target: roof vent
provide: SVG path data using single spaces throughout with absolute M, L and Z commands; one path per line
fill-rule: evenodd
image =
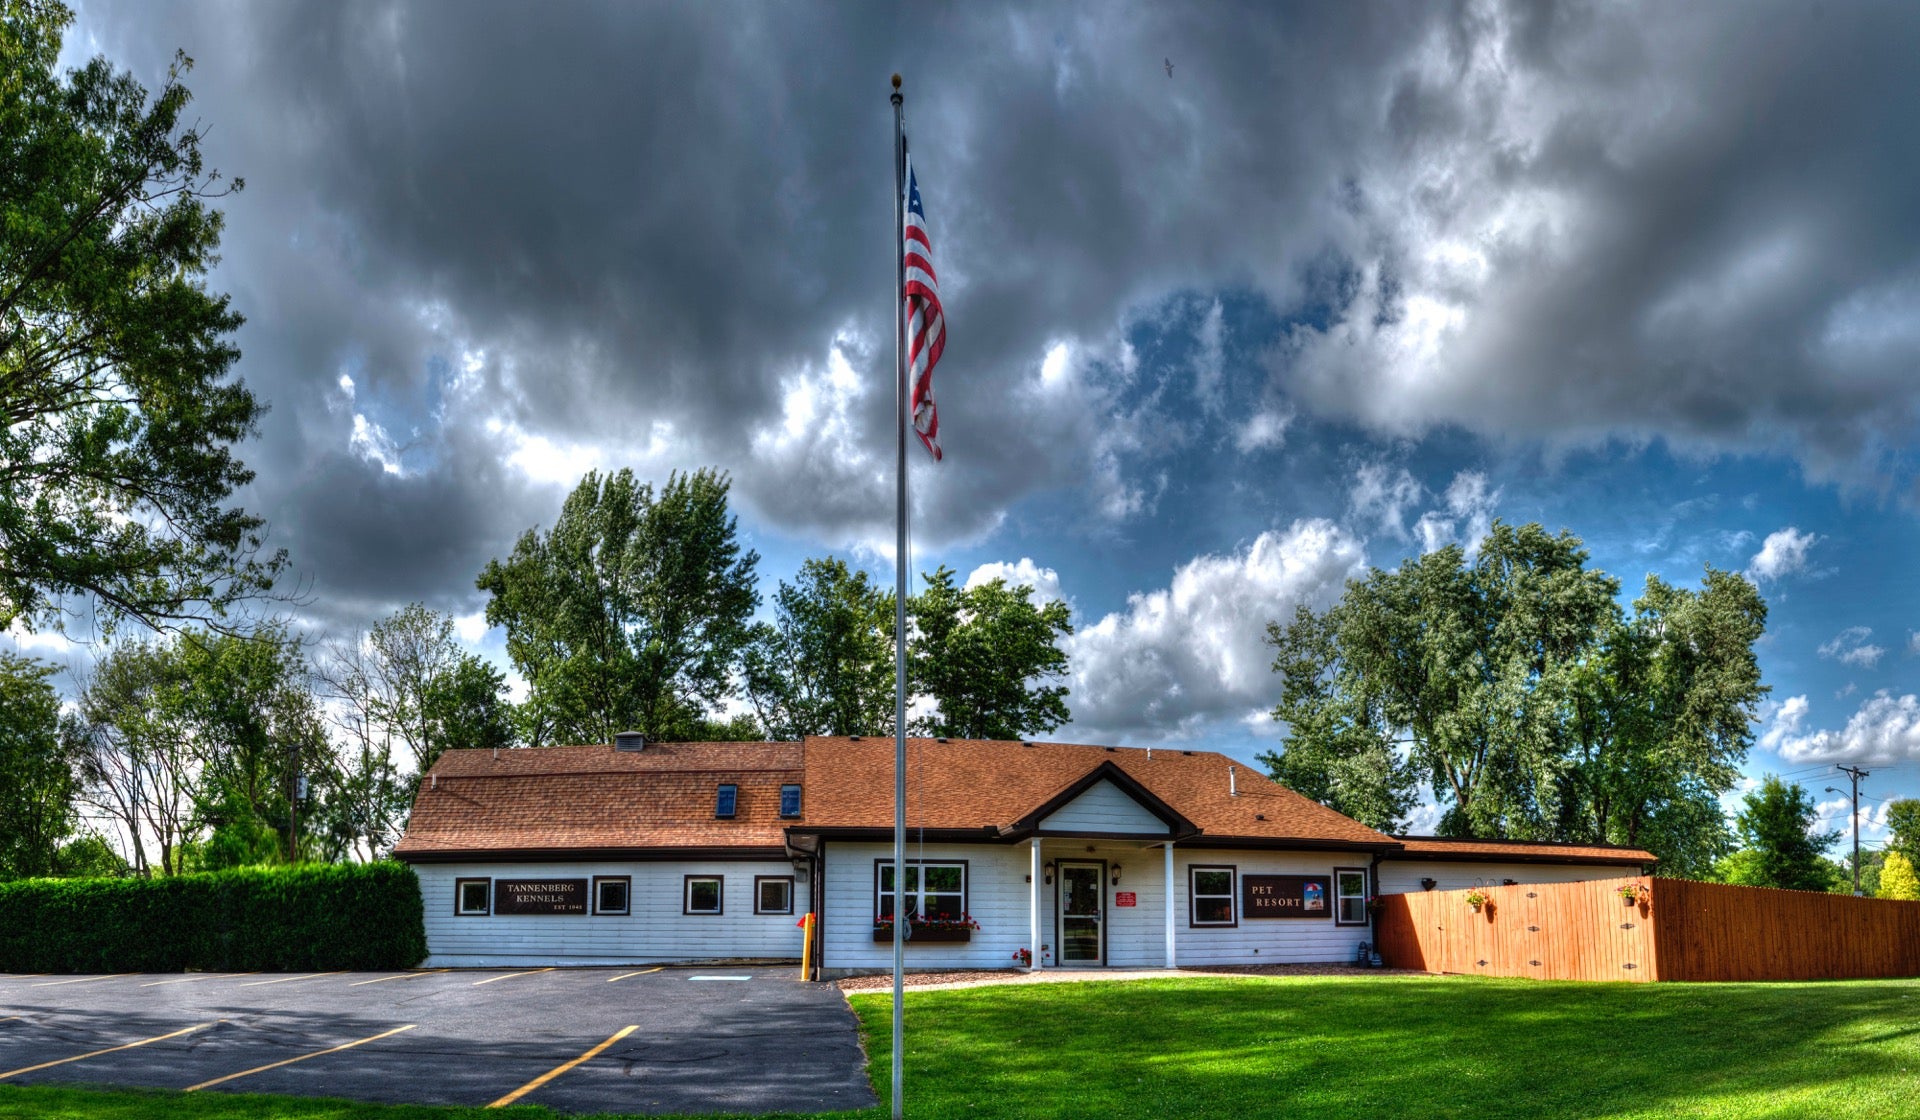
M 1192 756 L 1194 752 L 1190 750 L 1182 750 L 1181 753 L 1184 756 Z
M 1117 747 L 1109 746 L 1104 748 L 1107 753 L 1117 753 Z
M 642 733 L 635 731 L 625 731 L 616 733 L 614 746 L 617 751 L 630 752 L 636 752 L 644 750 L 646 741 Z
M 1263 814 L 1255 814 L 1255 821 L 1266 821 L 1267 817 Z
M 937 737 L 935 741 L 939 743 L 948 743 L 949 741 L 948 737 Z
M 861 735 L 851 735 L 848 737 L 850 742 L 856 742 L 861 741 L 862 737 Z

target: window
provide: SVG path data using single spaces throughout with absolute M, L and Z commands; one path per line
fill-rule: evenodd
M 606 915 L 626 915 L 630 913 L 630 877 L 594 877 L 594 913 Z
M 1368 919 L 1367 910 L 1367 873 L 1364 869 L 1348 868 L 1334 868 L 1335 890 L 1337 900 L 1336 925 L 1365 925 Z
M 1190 884 L 1190 925 L 1195 927 L 1208 926 L 1232 927 L 1237 925 L 1235 880 L 1237 869 L 1232 866 L 1193 866 L 1189 868 Z
M 490 894 L 491 880 L 483 878 L 456 879 L 456 916 L 483 916 L 490 913 Z
M 755 914 L 793 914 L 793 878 L 789 876 L 771 877 L 755 876 Z
M 687 915 L 721 915 L 723 911 L 723 876 L 697 876 L 689 875 L 684 877 L 684 904 L 683 913 Z
M 801 816 L 801 784 L 785 784 L 781 786 L 780 805 L 780 817 L 785 818 L 797 818 Z
M 908 918 L 958 919 L 967 912 L 966 899 L 967 861 L 909 861 L 905 867 L 905 907 Z M 890 859 L 876 860 L 876 918 L 891 918 L 894 914 L 894 866 Z
M 716 800 L 715 817 L 719 819 L 730 819 L 735 817 L 737 802 L 737 786 L 733 784 L 720 784 L 718 788 Z

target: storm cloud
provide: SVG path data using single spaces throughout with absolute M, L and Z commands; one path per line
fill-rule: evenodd
M 361 620 L 409 598 L 471 611 L 473 574 L 524 529 L 552 519 L 561 489 L 587 468 L 727 468 L 751 521 L 824 548 L 885 547 L 891 535 L 891 128 L 886 76 L 905 73 L 909 132 L 932 227 L 952 340 L 938 374 L 947 463 L 918 473 L 919 534 L 929 547 L 985 539 L 1025 497 L 1084 493 L 1089 517 L 1123 522 L 1153 514 L 1155 457 L 1210 448 L 1280 448 L 1298 416 L 1404 437 L 1444 428 L 1546 446 L 1665 440 L 1684 450 L 1788 454 L 1814 479 L 1885 494 L 1913 491 L 1912 435 L 1920 416 L 1920 151 L 1907 107 L 1920 102 L 1920 9 L 1860 5 L 1838 20 L 1811 5 L 1690 5 L 946 6 L 84 3 L 68 54 L 103 52 L 153 85 L 176 45 L 198 60 L 189 78 L 214 162 L 249 182 L 229 203 L 225 260 L 215 278 L 245 314 L 243 376 L 274 409 L 246 456 L 261 474 L 248 496 L 309 576 L 323 616 Z M 1152 392 L 1127 343 L 1131 329 L 1192 305 L 1202 332 L 1185 419 Z M 1281 324 L 1256 365 L 1221 366 L 1217 292 L 1252 294 Z

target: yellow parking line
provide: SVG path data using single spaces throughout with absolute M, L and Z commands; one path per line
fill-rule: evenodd
M 437 969 L 411 972 L 350 983 L 349 986 L 359 986 L 393 980 L 408 980 L 422 976 L 446 972 L 450 969 L 443 968 Z
M 65 1058 L 0 1073 L 0 1081 L 20 1075 L 98 1056 L 130 1049 L 174 1038 L 215 1025 L 226 1020 L 217 1020 L 213 1022 L 198 1024 L 169 1033 L 117 1046 L 97 1050 Z
M 256 981 L 238 985 L 239 987 L 258 986 L 319 978 L 327 976 L 344 974 L 345 970 L 334 971 L 300 975 L 288 977 L 284 977 L 266 981 Z
M 476 982 L 471 986 L 479 986 L 506 979 L 514 978 L 520 976 L 531 975 L 553 970 L 553 966 L 502 975 Z
M 629 977 L 653 973 L 663 970 L 664 966 L 657 967 L 631 972 L 611 978 L 606 982 L 615 982 Z
M 259 971 L 230 974 L 207 974 L 141 984 L 140 987 L 160 986 L 188 982 L 194 982 L 207 979 L 222 978 L 233 978 L 249 975 L 257 975 Z
M 491 1103 L 488 1108 L 500 1108 L 511 1104 L 557 1077 L 600 1054 L 613 1044 L 637 1029 L 634 1024 L 622 1029 L 581 1055 L 534 1079 L 521 1087 Z
M 53 986 L 91 982 L 108 979 L 137 975 L 137 973 L 123 973 L 98 976 L 94 976 L 47 982 L 30 985 L 34 987 Z
M 183 1092 L 193 1092 L 229 1081 L 278 1068 L 313 1058 L 349 1049 L 413 1029 L 418 1025 L 409 1024 L 371 1036 L 329 1048 L 290 1058 L 209 1080 L 187 1087 Z

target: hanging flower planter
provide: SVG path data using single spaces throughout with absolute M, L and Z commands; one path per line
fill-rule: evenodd
M 1474 912 L 1480 913 L 1489 900 L 1488 896 L 1479 890 L 1469 890 L 1464 899 Z
M 1629 883 L 1618 888 L 1617 891 L 1626 906 L 1634 906 L 1650 899 L 1650 886 L 1638 883 Z

